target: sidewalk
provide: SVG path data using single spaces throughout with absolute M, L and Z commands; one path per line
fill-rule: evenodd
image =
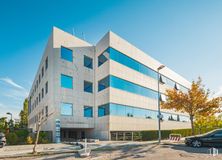
M 101 150 L 108 151 L 117 150 L 123 147 L 125 147 L 129 148 L 147 145 L 157 144 L 159 142 L 155 141 L 145 141 L 141 142 L 131 141 L 99 141 L 101 142 L 92 143 L 88 143 L 87 146 L 88 147 L 93 151 L 103 151 Z M 49 155 L 57 154 L 72 153 L 77 153 L 77 150 L 81 149 L 79 148 L 81 147 L 77 146 L 71 144 L 67 144 L 62 143 L 58 144 L 39 144 L 37 147 L 38 156 Z M 0 148 L 0 159 L 4 158 L 23 157 L 35 156 L 30 153 L 32 153 L 33 145 L 12 145 L 10 146 L 5 146 L 4 148 Z M 164 140 L 161 142 L 167 144 L 171 142 L 166 140 Z M 80 143 L 83 144 L 84 146 L 84 143 Z
M 37 148 L 37 152 L 44 155 L 45 154 L 51 154 L 68 153 L 73 153 L 75 152 L 80 148 L 77 146 L 66 144 L 62 144 L 62 143 L 60 144 L 38 144 Z M 14 145 L 12 146 L 5 146 L 4 148 L 0 148 L 0 159 L 3 158 L 13 157 L 30 156 L 32 152 L 33 146 L 35 145 Z

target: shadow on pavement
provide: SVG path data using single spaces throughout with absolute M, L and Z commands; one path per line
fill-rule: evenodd
M 52 157 L 48 158 L 50 157 L 43 158 L 42 160 L 62 160 L 68 158 L 76 158 L 79 156 L 75 153 L 71 154 L 66 154 L 56 155 Z
M 103 153 L 104 154 L 109 154 L 113 151 L 119 152 L 117 157 L 112 157 L 111 159 L 115 160 L 119 160 L 128 158 L 132 159 L 141 158 L 145 158 L 146 156 L 146 154 L 154 154 L 156 152 L 155 149 L 157 145 L 126 145 L 124 146 L 111 148 L 111 147 L 106 148 L 105 147 L 103 151 L 93 152 L 92 157 L 96 157 L 100 155 L 99 154 Z
M 180 151 L 184 151 L 188 153 L 192 153 L 203 154 L 209 154 L 209 149 L 213 147 L 207 147 L 195 148 L 188 146 L 187 146 L 183 144 L 164 144 L 160 147 L 165 148 L 169 148 Z M 217 148 L 218 150 L 218 154 L 222 154 L 222 148 Z

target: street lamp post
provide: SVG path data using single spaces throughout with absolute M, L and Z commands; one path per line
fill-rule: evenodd
M 160 145 L 161 141 L 161 120 L 162 116 L 160 110 L 160 94 L 159 83 L 160 75 L 159 71 L 165 67 L 164 65 L 160 65 L 157 69 L 158 73 L 158 142 Z
M 12 113 L 9 112 L 5 113 L 11 116 L 10 123 L 10 131 L 14 130 L 13 129 L 13 126 L 12 121 L 13 123 L 12 118 Z
M 12 113 L 9 112 L 5 113 L 11 116 L 11 121 L 12 119 Z

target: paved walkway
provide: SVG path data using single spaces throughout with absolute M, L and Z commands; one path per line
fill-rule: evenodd
M 165 143 L 159 145 L 153 142 L 101 142 L 96 144 L 90 144 L 89 143 L 90 147 L 95 147 L 90 156 L 91 157 L 81 158 L 75 153 L 68 153 L 56 154 L 27 157 L 7 158 L 7 160 L 64 160 L 74 160 L 78 159 L 91 160 L 120 160 L 124 159 L 129 160 L 133 159 L 142 160 L 222 160 L 222 148 L 219 149 L 219 155 L 214 157 L 209 154 L 209 147 L 198 148 L 186 147 L 183 143 L 179 144 Z M 65 144 L 58 144 L 58 148 L 63 146 L 60 146 Z
M 69 153 L 76 153 L 80 148 L 81 147 L 70 144 L 65 144 L 61 143 L 59 144 L 38 144 L 37 148 L 37 152 L 44 155 L 45 154 L 50 155 L 54 154 Z M 33 145 L 12 145 L 10 146 L 5 146 L 4 148 L 0 148 L 0 158 L 12 157 L 16 157 L 29 156 L 31 155 L 33 149 Z M 108 149 L 117 148 L 123 146 L 135 146 L 143 144 L 147 144 L 156 143 L 155 141 L 147 142 L 133 142 L 115 141 L 99 141 L 101 142 L 92 143 L 88 143 L 87 146 L 88 147 L 92 150 L 96 150 L 101 148 L 104 149 Z
M 16 145 L 12 146 L 6 146 L 2 148 L 0 148 L 0 158 L 9 157 L 22 156 L 26 156 L 31 153 L 32 153 L 33 147 L 35 145 Z M 74 152 L 79 149 L 79 147 L 72 145 L 66 144 L 62 144 L 62 143 L 60 144 L 38 144 L 37 148 L 37 152 L 50 154 L 51 153 L 63 153 Z

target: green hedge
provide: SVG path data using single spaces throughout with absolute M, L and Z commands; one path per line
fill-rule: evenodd
M 19 139 L 17 135 L 15 135 L 17 134 L 13 132 L 11 133 L 6 134 L 6 136 L 7 144 L 11 145 L 15 145 L 18 144 Z
M 16 130 L 12 132 L 6 134 L 6 138 L 7 144 L 12 145 L 28 144 L 27 143 L 27 138 L 29 135 L 32 139 L 34 144 L 36 134 L 32 133 L 29 133 L 29 131 L 25 129 L 18 129 L 20 130 Z M 39 138 L 38 143 L 42 144 L 47 143 L 51 143 L 52 141 L 52 136 L 51 132 L 45 132 L 41 131 L 39 134 Z
M 51 143 L 51 141 L 49 137 L 50 137 L 49 132 L 47 132 L 41 131 L 39 134 L 39 138 L 38 143 L 44 144 L 47 143 Z
M 181 134 L 182 137 L 191 136 L 192 134 L 192 133 L 191 129 L 176 129 L 174 130 L 163 130 L 161 131 L 161 135 L 162 139 L 168 139 L 170 134 Z M 156 130 L 152 130 L 154 131 L 141 131 L 141 140 L 146 141 L 153 140 L 157 140 L 158 138 L 158 131 Z M 205 133 L 212 130 L 213 129 L 207 128 L 209 129 L 205 129 L 199 130 L 200 129 L 195 129 L 195 132 L 193 133 L 198 134 Z
M 19 139 L 18 140 L 17 144 L 25 144 L 26 142 L 26 140 L 29 134 L 28 130 L 22 129 L 20 130 L 16 130 L 15 133 Z

